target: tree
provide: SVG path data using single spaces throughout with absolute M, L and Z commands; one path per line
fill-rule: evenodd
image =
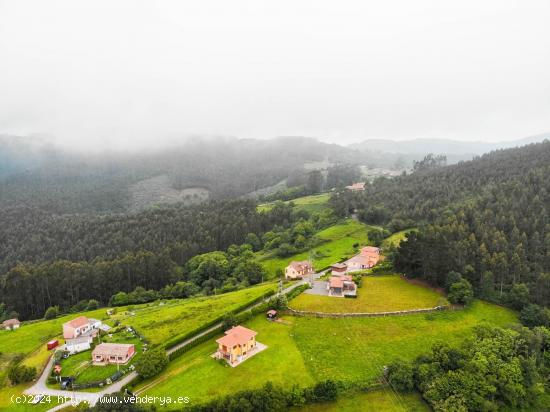
M 526 284 L 521 283 L 517 283 L 513 285 L 508 297 L 511 307 L 517 310 L 520 310 L 529 303 L 530 299 L 529 289 Z
M 410 363 L 401 360 L 397 360 L 388 365 L 388 381 L 392 387 L 396 390 L 401 391 L 409 391 L 414 388 L 413 369 Z
M 308 193 L 313 194 L 321 192 L 323 188 L 324 179 L 322 174 L 320 170 L 314 170 L 309 173 L 307 179 L 306 185 L 306 189 Z
M 52 306 L 47 309 L 44 314 L 44 319 L 48 320 L 56 318 L 59 314 L 60 313 L 59 306 Z
M 245 241 L 246 243 L 252 246 L 253 251 L 257 251 L 261 250 L 262 245 L 260 240 L 258 236 L 254 233 L 250 233 L 246 236 Z
M 225 332 L 238 324 L 238 321 L 235 314 L 231 312 L 225 315 L 222 322 L 222 328 Z
M 451 303 L 456 304 L 466 305 L 470 303 L 474 295 L 472 285 L 465 279 L 461 279 L 460 281 L 452 284 L 449 291 L 448 298 Z
M 88 311 L 95 310 L 99 308 L 99 303 L 98 301 L 94 299 L 90 299 L 87 306 L 86 310 Z
M 167 365 L 169 361 L 166 353 L 161 347 L 156 349 L 145 352 L 136 364 L 136 371 L 142 378 L 147 379 L 151 377 L 155 376 L 161 372 Z
M 544 326 L 550 326 L 550 317 L 547 308 L 546 310 L 542 307 L 536 304 L 527 304 L 523 309 L 520 314 L 520 320 L 524 325 L 529 327 Z

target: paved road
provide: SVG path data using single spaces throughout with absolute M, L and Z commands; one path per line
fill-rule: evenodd
M 46 384 L 47 378 L 52 367 L 54 360 L 52 355 L 41 375 L 34 385 L 25 390 L 24 393 L 30 395 L 48 395 L 58 397 L 68 397 L 72 400 L 48 410 L 55 411 L 71 405 L 73 402 L 86 401 L 91 405 L 95 405 L 102 396 L 118 392 L 126 385 L 138 376 L 136 372 L 130 372 L 118 381 L 110 385 L 101 391 L 95 392 L 71 391 L 48 388 Z M 168 355 L 183 347 L 189 345 L 190 343 L 203 336 L 222 326 L 222 321 L 167 350 Z M 286 294 L 298 287 L 305 284 L 309 280 L 300 280 L 283 289 L 281 293 Z M 268 297 L 244 310 L 248 310 L 261 305 L 273 297 Z M 314 274 L 314 279 L 318 279 L 325 271 Z M 280 295 L 280 291 L 273 296 Z

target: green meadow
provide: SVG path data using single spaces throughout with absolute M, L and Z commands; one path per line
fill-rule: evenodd
M 311 258 L 315 269 L 318 271 L 323 269 L 334 263 L 350 257 L 359 252 L 355 245 L 363 246 L 369 243 L 367 232 L 370 227 L 352 219 L 347 219 L 342 222 L 320 231 L 316 235 L 321 243 L 309 251 L 283 258 L 275 256 L 269 253 L 261 252 L 257 254 L 258 261 L 264 266 L 270 277 L 274 277 L 279 269 L 284 270 L 291 260 L 304 260 Z
M 296 210 L 305 210 L 311 213 L 316 212 L 322 211 L 328 207 L 327 203 L 330 198 L 330 194 L 326 193 L 323 194 L 313 195 L 301 197 L 294 200 L 283 202 L 289 204 L 291 202 Z M 273 206 L 275 202 L 271 202 L 258 205 L 258 211 L 266 211 L 270 210 Z
M 418 230 L 415 228 L 410 228 L 412 229 L 408 229 L 394 233 L 387 238 L 383 240 L 382 244 L 381 245 L 382 249 L 386 249 L 393 246 L 394 247 L 398 247 L 400 242 L 405 239 L 406 235 L 409 233 Z
M 174 395 L 189 396 L 193 402 L 201 402 L 240 390 L 261 387 L 267 380 L 287 387 L 289 383 L 307 386 L 316 381 L 330 378 L 335 380 L 373 382 L 380 376 L 383 367 L 396 358 L 411 359 L 425 352 L 436 342 L 458 343 L 469 336 L 474 326 L 487 322 L 497 325 L 507 325 L 517 322 L 516 315 L 507 309 L 476 300 L 468 309 L 425 314 L 377 318 L 354 318 L 334 319 L 285 316 L 282 323 L 270 322 L 260 315 L 245 325 L 258 332 L 257 341 L 266 344 L 268 348 L 234 368 L 209 357 L 217 348 L 215 339 L 205 342 L 170 363 L 166 373 L 154 380 L 142 383 L 138 388 L 139 393 L 153 396 Z
M 295 298 L 290 305 L 293 309 L 299 310 L 334 313 L 356 313 L 377 312 L 396 311 L 412 309 L 431 308 L 445 301 L 445 298 L 434 290 L 409 282 L 397 275 L 386 275 L 382 276 L 363 276 L 362 285 L 358 290 L 357 298 L 343 298 L 314 295 L 304 293 Z

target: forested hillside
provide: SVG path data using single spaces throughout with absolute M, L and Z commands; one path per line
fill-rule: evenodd
M 125 153 L 106 153 L 87 155 L 57 150 L 37 144 L 30 148 L 26 139 L 0 137 L 0 208 L 28 206 L 36 207 L 48 212 L 58 214 L 70 213 L 125 212 L 136 207 L 132 203 L 132 193 L 139 183 L 155 177 L 166 177 L 168 184 L 167 191 L 199 188 L 209 193 L 211 199 L 232 198 L 274 185 L 290 177 L 301 177 L 309 172 L 303 167 L 309 162 L 319 162 L 327 159 L 332 163 L 360 161 L 361 157 L 351 150 L 305 138 L 283 138 L 267 140 L 220 139 L 216 140 L 200 139 L 186 141 L 174 147 L 147 152 Z M 157 193 L 158 203 L 163 203 L 163 193 Z
M 268 211 L 257 212 L 255 202 L 248 200 L 211 201 L 201 206 L 177 206 L 158 208 L 131 215 L 113 215 L 105 216 L 77 215 L 55 216 L 36 209 L 24 208 L 5 209 L 0 216 L 0 300 L 24 317 L 40 317 L 48 306 L 57 305 L 67 308 L 84 299 L 96 299 L 106 303 L 111 295 L 119 291 L 131 291 L 138 286 L 157 290 L 171 282 L 182 279 L 174 275 L 174 266 L 184 264 L 192 257 L 201 253 L 225 249 L 232 244 L 243 244 L 248 234 L 258 237 L 275 226 L 286 227 L 299 217 L 294 215 L 291 206 L 279 203 Z M 196 285 L 204 288 L 204 279 L 200 278 Z
M 423 278 L 436 285 L 447 286 L 449 282 L 462 276 L 472 284 L 478 296 L 508 304 L 519 309 L 525 308 L 529 301 L 548 306 L 550 298 L 550 141 L 514 149 L 496 151 L 467 162 L 442 168 L 419 167 L 417 172 L 391 180 L 381 179 L 376 181 L 362 194 L 341 193 L 333 197 L 332 204 L 342 215 L 356 208 L 360 218 L 368 223 L 383 224 L 395 229 L 420 226 L 421 231 L 410 233 L 395 255 L 396 267 L 410 276 Z

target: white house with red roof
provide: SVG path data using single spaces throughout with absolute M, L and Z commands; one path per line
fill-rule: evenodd
M 348 267 L 348 271 L 354 271 L 372 268 L 374 266 L 379 262 L 380 258 L 380 249 L 377 247 L 371 246 L 367 246 L 362 248 L 359 254 L 351 258 L 346 262 Z
M 102 322 L 96 319 L 88 318 L 85 316 L 81 316 L 63 324 L 63 337 L 66 339 L 73 339 L 82 336 L 87 336 L 89 335 L 94 336 L 97 334 L 97 330 L 102 326 Z

